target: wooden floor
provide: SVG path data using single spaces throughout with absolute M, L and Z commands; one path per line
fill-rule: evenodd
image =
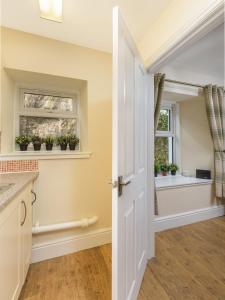
M 156 258 L 149 262 L 145 274 L 138 300 L 164 300 L 173 299 L 180 300 L 184 299 L 197 300 L 225 300 L 225 217 L 209 220 L 208 221 L 194 224 L 156 234 Z M 62 257 L 31 265 L 28 275 L 26 283 L 22 291 L 20 299 L 45 300 L 85 300 L 111 300 L 111 245 L 104 246 L 84 251 Z

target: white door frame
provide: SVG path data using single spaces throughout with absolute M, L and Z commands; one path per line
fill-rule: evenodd
M 148 139 L 147 143 L 148 151 L 147 149 L 148 155 L 147 164 L 148 162 L 147 171 L 147 179 L 148 183 L 147 188 L 147 199 L 150 199 L 147 202 L 147 209 L 149 213 L 149 218 L 147 219 L 148 237 L 148 246 L 149 244 L 147 255 L 149 260 L 155 256 L 155 243 L 154 220 L 154 210 L 155 212 L 154 205 L 155 190 L 154 177 L 155 179 L 154 170 L 154 78 L 153 74 L 149 73 L 148 99 L 147 108 L 148 112 L 147 113 L 147 123 Z
M 182 28 L 173 38 L 168 40 L 160 50 L 154 55 L 152 64 L 148 65 L 149 79 L 150 85 L 149 90 L 149 99 L 152 100 L 148 102 L 149 108 L 148 112 L 154 112 L 154 94 L 150 91 L 154 89 L 153 74 L 158 71 L 159 71 L 162 66 L 174 58 L 178 55 L 185 49 L 188 47 L 190 47 L 207 34 L 218 26 L 224 23 L 224 1 L 222 0 L 211 5 L 210 7 L 197 17 L 195 21 L 191 20 L 191 22 L 185 27 L 186 31 Z M 155 242 L 153 225 L 154 215 L 154 177 L 153 173 L 154 161 L 154 117 L 151 113 L 148 116 L 148 133 L 149 131 L 148 139 L 148 155 L 149 159 L 148 166 L 148 180 L 149 184 L 148 189 L 148 199 L 150 199 L 148 210 L 150 212 L 149 227 L 148 225 L 149 233 L 148 232 L 149 240 L 149 259 L 155 256 Z
M 167 40 L 159 50 L 155 53 L 151 59 L 152 63 L 150 64 L 147 60 L 147 67 L 150 73 L 156 72 L 166 63 L 170 60 L 176 57 L 185 49 L 188 47 L 190 47 L 207 34 L 218 26 L 224 23 L 224 0 L 219 0 L 221 1 L 216 1 L 209 7 L 200 14 L 195 20 L 191 20 L 188 25 L 186 23 L 185 28 L 181 28 L 177 33 Z

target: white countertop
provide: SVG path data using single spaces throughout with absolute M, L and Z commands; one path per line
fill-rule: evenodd
M 158 190 L 172 188 L 186 186 L 202 185 L 207 184 L 212 184 L 213 182 L 213 180 L 196 178 L 194 177 L 188 177 L 180 175 L 175 175 L 177 176 L 168 175 L 170 176 L 160 176 L 155 178 L 156 188 Z
M 0 194 L 0 212 L 4 209 L 19 192 L 26 186 L 31 182 L 35 180 L 38 176 L 38 172 L 22 172 L 20 173 L 8 173 L 0 174 L 0 185 L 7 184 L 12 184 L 9 189 L 5 191 Z

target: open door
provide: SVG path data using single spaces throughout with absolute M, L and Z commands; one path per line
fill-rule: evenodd
M 148 222 L 147 218 L 150 213 L 147 204 L 147 168 L 148 160 L 147 153 L 148 149 L 147 140 L 147 100 L 149 77 L 140 60 L 136 46 L 123 20 L 118 7 L 113 9 L 113 161 L 112 182 L 113 186 L 112 195 L 113 225 L 112 246 L 112 296 L 113 300 L 128 300 L 137 298 L 147 262 L 149 245 L 148 240 Z

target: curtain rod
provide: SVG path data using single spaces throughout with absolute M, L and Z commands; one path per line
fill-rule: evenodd
M 165 79 L 166 82 L 169 82 L 183 85 L 195 87 L 201 88 L 205 88 L 203 87 L 205 86 L 196 84 L 184 82 L 170 79 Z

